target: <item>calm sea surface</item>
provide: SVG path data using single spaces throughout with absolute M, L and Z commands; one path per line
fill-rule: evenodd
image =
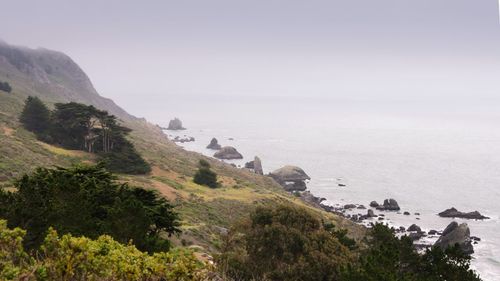
M 435 215 L 451 206 L 463 211 L 477 210 L 492 219 L 484 221 L 467 221 L 471 229 L 471 235 L 480 237 L 482 241 L 475 246 L 474 265 L 484 280 L 500 280 L 500 102 L 492 100 L 470 101 L 438 101 L 390 102 L 346 101 L 303 99 L 248 99 L 236 101 L 231 99 L 199 100 L 187 99 L 176 99 L 175 104 L 151 105 L 150 111 L 144 114 L 152 121 L 164 126 L 174 117 L 179 117 L 188 129 L 181 132 L 166 132 L 171 135 L 187 135 L 196 137 L 196 142 L 183 144 L 186 149 L 212 156 L 213 152 L 204 148 L 214 136 L 223 145 L 235 146 L 244 156 L 245 160 L 233 162 L 242 165 L 257 155 L 262 159 L 265 173 L 287 164 L 301 166 L 313 178 L 307 187 L 315 194 L 327 198 L 330 205 L 356 203 L 367 205 L 373 200 L 380 202 L 387 198 L 397 199 L 403 211 L 408 211 L 413 215 L 407 216 L 392 213 L 386 215 L 392 225 L 409 227 L 414 222 L 426 230 L 435 229 L 442 230 L 452 221 Z M 347 184 L 344 188 L 337 185 L 339 180 Z M 415 211 L 422 215 L 414 216 Z

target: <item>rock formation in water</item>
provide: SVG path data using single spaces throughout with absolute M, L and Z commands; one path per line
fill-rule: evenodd
M 182 125 L 182 121 L 180 119 L 176 118 L 175 117 L 172 121 L 171 119 L 167 128 L 167 130 L 185 130 L 185 129 Z
M 310 178 L 301 168 L 294 166 L 287 165 L 270 173 L 269 176 L 275 180 L 281 185 L 288 191 L 303 191 L 307 188 L 305 182 L 306 180 L 310 180 Z
M 478 220 L 489 219 L 489 217 L 484 216 L 479 213 L 478 211 L 470 212 L 464 213 L 466 212 L 461 212 L 456 209 L 452 207 L 452 208 L 446 210 L 438 214 L 440 217 L 455 218 L 474 219 Z
M 230 160 L 235 159 L 243 159 L 243 157 L 234 147 L 228 146 L 224 146 L 226 147 L 223 147 L 218 151 L 214 154 L 214 157 L 220 159 Z
M 385 199 L 383 205 L 378 205 L 380 206 L 376 207 L 378 210 L 395 211 L 399 211 L 400 209 L 400 208 L 396 200 L 394 199 Z
M 257 174 L 262 175 L 263 175 L 263 172 L 262 165 L 261 161 L 259 157 L 255 156 L 254 160 L 249 162 L 245 163 L 245 168 L 252 170 Z
M 448 249 L 446 248 L 452 247 L 458 244 L 465 254 L 470 254 L 474 253 L 472 242 L 470 235 L 470 230 L 467 224 L 463 223 L 459 225 L 457 222 L 451 222 L 446 228 L 443 232 L 441 236 L 434 245 L 435 247 L 439 247 L 443 250 Z
M 219 144 L 217 139 L 216 138 L 212 138 L 212 139 L 207 147 L 207 149 L 218 150 L 220 150 L 222 148 L 220 144 Z

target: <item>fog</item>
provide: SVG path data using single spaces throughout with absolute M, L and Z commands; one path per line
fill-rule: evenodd
M 441 100 L 460 99 L 493 99 L 500 93 L 500 28 L 498 14 L 498 0 L 367 0 L 292 1 L 288 0 L 217 1 L 151 1 L 97 0 L 77 1 L 57 0 L 35 1 L 18 0 L 14 1 L 1 1 L 3 13 L 0 19 L 0 38 L 12 44 L 48 48 L 63 51 L 72 57 L 88 74 L 101 94 L 113 99 L 133 113 L 147 115 L 144 105 L 170 103 L 180 96 L 196 100 L 218 98 L 278 97 L 300 97 L 330 99 L 389 99 L 402 100 L 425 99 Z

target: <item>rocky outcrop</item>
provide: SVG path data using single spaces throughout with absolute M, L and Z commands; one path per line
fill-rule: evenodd
M 193 137 L 186 137 L 188 136 L 181 137 L 177 136 L 172 140 L 175 142 L 183 143 L 188 142 L 194 142 L 195 140 L 195 138 Z
M 434 245 L 435 247 L 439 247 L 444 250 L 450 247 L 454 247 L 457 243 L 463 251 L 465 253 L 470 255 L 470 254 L 474 253 L 472 242 L 470 235 L 470 230 L 467 224 L 463 223 L 459 225 L 457 222 L 451 222 L 446 228 L 443 232 L 441 236 Z
M 212 139 L 207 147 L 207 149 L 218 150 L 220 150 L 222 148 L 220 144 L 219 144 L 217 139 L 216 138 L 212 138 Z
M 253 168 L 255 173 L 261 175 L 263 175 L 263 172 L 262 163 L 259 157 L 255 156 L 253 163 L 254 167 Z
M 385 199 L 383 205 L 378 205 L 380 206 L 376 207 L 378 210 L 395 211 L 399 211 L 400 209 L 400 208 L 396 200 L 392 199 Z
M 416 224 L 412 224 L 407 230 L 407 231 L 420 232 L 421 232 L 421 228 L 417 225 Z
M 262 165 L 261 161 L 259 157 L 255 156 L 254 160 L 249 162 L 245 163 L 245 168 L 252 170 L 257 174 L 262 175 L 263 175 L 263 172 Z
M 172 121 L 171 119 L 167 128 L 167 130 L 185 130 L 185 129 L 182 125 L 182 121 L 180 119 L 176 118 L 175 117 Z
M 224 146 L 226 147 L 223 147 L 218 151 L 214 154 L 214 157 L 220 159 L 230 160 L 235 159 L 243 159 L 243 157 L 234 147 L 228 146 Z
M 452 207 L 452 208 L 446 210 L 438 214 L 441 217 L 455 218 L 474 219 L 479 220 L 488 219 L 490 218 L 482 215 L 477 211 L 465 213 L 466 212 L 461 212 L 456 209 Z
M 269 174 L 270 178 L 271 177 L 281 185 L 288 191 L 302 191 L 307 188 L 305 182 L 306 180 L 310 180 L 310 178 L 301 168 L 294 166 L 290 166 L 288 165 L 274 171 Z
M 323 208 L 323 206 L 321 203 L 327 199 L 323 198 L 322 198 L 314 196 L 311 192 L 307 191 L 300 193 L 300 198 L 305 202 L 309 203 L 309 204 L 318 208 Z

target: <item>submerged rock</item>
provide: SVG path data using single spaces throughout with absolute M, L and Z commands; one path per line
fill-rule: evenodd
M 222 149 L 221 148 L 221 145 L 219 144 L 217 139 L 216 138 L 212 138 L 212 139 L 207 147 L 207 149 L 218 150 Z
M 461 212 L 456 209 L 452 207 L 452 208 L 446 210 L 438 214 L 441 217 L 455 218 L 474 219 L 479 220 L 488 219 L 490 218 L 482 215 L 477 211 L 465 213 L 466 212 Z
M 220 159 L 224 159 L 228 160 L 235 159 L 242 159 L 243 157 L 234 147 L 228 146 L 224 146 L 226 147 L 223 147 L 218 151 L 214 154 L 214 157 Z
M 182 125 L 182 121 L 180 119 L 176 118 L 172 119 L 174 120 L 170 120 L 167 130 L 185 130 L 185 129 Z
M 443 232 L 441 236 L 434 245 L 435 247 L 439 247 L 443 250 L 448 249 L 446 248 L 452 247 L 458 244 L 465 254 L 470 254 L 474 253 L 472 242 L 470 236 L 470 230 L 467 224 L 465 223 L 458 225 L 458 223 L 454 221 L 454 222 L 450 223 Z

